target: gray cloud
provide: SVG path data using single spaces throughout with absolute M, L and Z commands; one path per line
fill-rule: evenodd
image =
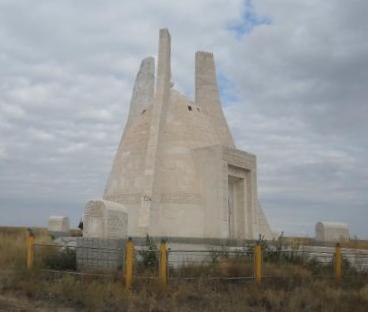
M 323 219 L 339 220 L 351 223 L 353 232 L 363 237 L 368 237 L 364 221 L 367 217 L 368 196 L 365 190 L 368 184 L 366 123 L 367 109 L 368 44 L 366 40 L 368 25 L 364 15 L 368 7 L 365 0 L 322 2 L 318 1 L 264 0 L 253 2 L 215 0 L 175 2 L 171 1 L 110 1 L 106 3 L 95 1 L 34 2 L 1 0 L 0 8 L 0 224 L 45 224 L 48 215 L 68 213 L 77 223 L 86 200 L 101 196 L 126 117 L 134 76 L 141 58 L 157 53 L 157 32 L 160 27 L 170 27 L 173 39 L 173 74 L 176 86 L 187 94 L 193 95 L 195 50 L 211 50 L 215 53 L 226 114 L 239 147 L 258 155 L 259 185 L 262 204 L 274 228 L 291 233 L 312 234 L 314 222 Z
M 242 101 L 233 104 L 230 110 L 234 131 L 240 144 L 253 150 L 260 156 L 260 184 L 262 197 L 275 226 L 280 229 L 288 228 L 296 233 L 301 227 L 308 233 L 317 219 L 340 219 L 351 224 L 355 232 L 367 237 L 361 217 L 367 218 L 368 196 L 364 190 L 368 181 L 368 172 L 365 162 L 368 144 L 367 136 L 368 126 L 365 121 L 368 114 L 367 98 L 368 46 L 365 38 L 368 28 L 368 24 L 361 13 L 368 9 L 368 4 L 363 1 L 320 3 L 316 1 L 283 1 L 282 5 L 268 0 L 257 2 L 260 14 L 272 17 L 272 24 L 254 28 L 250 34 L 244 34 L 231 48 L 235 59 L 245 59 L 240 63 L 226 61 L 225 68 L 231 73 Z

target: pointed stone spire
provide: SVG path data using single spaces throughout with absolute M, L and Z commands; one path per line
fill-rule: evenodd
M 233 139 L 222 110 L 217 82 L 214 58 L 212 53 L 199 51 L 195 55 L 195 101 L 197 105 L 201 107 L 202 112 L 206 113 L 211 118 L 220 142 L 223 146 L 235 147 Z
M 154 94 L 154 77 L 155 65 L 153 57 L 148 57 L 143 59 L 141 63 L 140 68 L 137 74 L 133 90 L 132 98 L 131 98 L 129 114 L 128 119 L 128 124 L 136 116 L 142 113 L 142 111 L 146 108 L 152 103 Z
M 156 96 L 161 97 L 170 89 L 171 69 L 171 38 L 168 29 L 160 29 L 159 42 L 159 49 L 158 58 L 157 73 Z
M 168 29 L 160 29 L 157 73 L 156 92 L 154 98 L 149 137 L 147 147 L 145 166 L 145 184 L 141 200 L 141 205 L 139 213 L 138 224 L 142 234 L 153 234 L 147 232 L 152 222 L 158 222 L 158 209 L 160 194 L 160 189 L 158 169 L 161 149 L 161 139 L 165 125 L 166 115 L 168 107 L 170 89 L 171 67 L 170 69 L 171 41 Z

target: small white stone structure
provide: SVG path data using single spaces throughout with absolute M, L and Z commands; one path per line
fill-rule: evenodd
M 214 56 L 209 52 L 196 52 L 195 57 L 195 97 L 193 101 L 173 89 L 171 78 L 171 38 L 167 29 L 160 29 L 157 69 L 155 76 L 155 61 L 152 56 L 143 60 L 135 81 L 128 118 L 113 164 L 103 197 L 107 201 L 118 203 L 126 207 L 129 216 L 128 235 L 142 237 L 146 235 L 161 237 L 255 239 L 261 234 L 267 239 L 273 238 L 270 228 L 258 201 L 256 156 L 236 148 L 222 109 L 216 75 Z M 102 221 L 104 208 L 101 201 L 101 207 L 94 212 L 93 205 L 87 205 L 84 218 L 84 235 L 107 236 L 102 229 L 106 221 Z M 93 213 L 100 216 L 92 218 Z
M 83 236 L 89 238 L 123 239 L 127 238 L 128 224 L 128 215 L 126 209 L 120 204 L 104 200 L 92 200 L 87 203 L 84 211 L 83 230 Z
M 51 232 L 68 233 L 70 230 L 70 225 L 69 218 L 64 216 L 50 216 L 48 220 L 48 231 Z
M 349 240 L 350 234 L 349 236 L 349 232 L 348 225 L 345 223 L 333 222 L 328 222 L 324 221 L 322 222 L 318 222 L 315 227 L 315 233 L 317 242 L 318 241 L 327 241 L 325 242 L 332 241 L 344 241 Z

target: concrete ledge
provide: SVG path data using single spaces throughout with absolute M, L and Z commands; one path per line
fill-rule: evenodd
M 220 246 L 236 247 L 240 247 L 244 246 L 248 244 L 255 244 L 256 240 L 244 240 L 228 239 L 206 238 L 184 237 L 162 237 L 150 236 L 150 238 L 157 244 L 164 240 L 170 244 L 171 243 L 191 244 L 208 245 L 213 247 L 215 246 L 222 247 Z M 135 245 L 141 246 L 145 244 L 146 237 L 132 237 L 133 241 L 134 241 Z

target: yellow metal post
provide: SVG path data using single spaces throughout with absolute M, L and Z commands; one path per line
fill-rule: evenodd
M 33 233 L 31 232 L 29 232 L 27 236 L 26 242 L 27 256 L 27 269 L 30 270 L 33 268 L 34 254 L 34 244 L 35 238 Z
M 254 269 L 255 277 L 257 285 L 259 285 L 261 284 L 262 274 L 262 252 L 261 245 L 258 243 L 257 242 L 255 249 L 254 265 Z
M 335 274 L 336 282 L 339 283 L 340 283 L 342 274 L 342 260 L 341 251 L 341 247 L 339 243 L 336 244 L 335 257 Z
M 160 282 L 163 287 L 166 287 L 168 284 L 168 250 L 167 243 L 164 241 L 162 241 L 160 247 L 160 253 L 159 272 L 159 276 Z
M 128 238 L 128 240 L 126 244 L 125 259 L 125 286 L 127 289 L 131 289 L 133 281 L 134 263 L 134 244 L 131 238 Z

